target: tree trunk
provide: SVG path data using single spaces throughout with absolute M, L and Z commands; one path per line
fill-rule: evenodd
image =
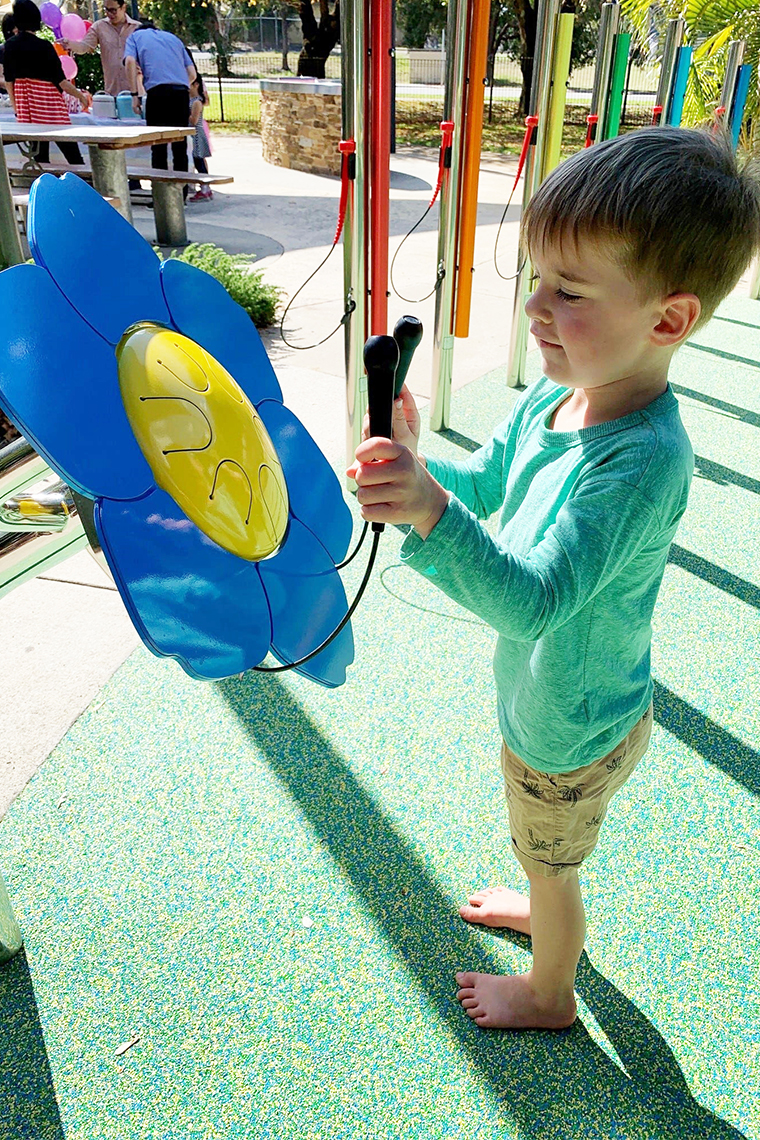
M 522 86 L 518 113 L 523 116 L 527 115 L 530 99 L 534 60 L 536 33 L 536 21 L 537 13 L 536 8 L 527 0 L 513 0 L 514 9 L 517 20 L 521 46 L 521 57 L 520 64 L 522 76 Z
M 329 0 L 320 0 L 320 19 L 318 24 L 315 18 L 310 0 L 301 0 L 299 10 L 303 33 L 303 48 L 299 56 L 297 75 L 306 77 L 325 78 L 325 65 L 328 57 L 340 38 L 340 23 L 339 0 L 336 0 L 333 12 L 329 11 Z
M 284 72 L 291 72 L 288 59 L 288 34 L 287 11 L 287 6 L 283 5 L 280 9 L 281 30 L 282 42 L 282 59 L 281 70 Z

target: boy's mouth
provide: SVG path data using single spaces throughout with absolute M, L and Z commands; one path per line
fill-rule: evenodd
M 557 349 L 562 347 L 558 343 L 549 341 L 538 335 L 538 333 L 532 328 L 529 330 L 537 342 L 540 348 L 553 348 Z

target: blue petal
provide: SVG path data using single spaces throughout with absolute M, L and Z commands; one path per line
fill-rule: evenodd
M 275 446 L 286 477 L 291 512 L 321 541 L 336 563 L 341 562 L 346 555 L 352 532 L 352 516 L 343 496 L 340 483 L 325 457 L 306 429 L 292 412 L 283 405 L 273 401 L 266 401 L 258 406 L 258 411 Z
M 160 261 L 149 245 L 131 225 L 94 190 L 73 173 L 59 178 L 44 174 L 32 186 L 29 211 L 29 241 L 34 260 L 48 270 L 64 294 L 87 322 L 113 344 L 117 344 L 126 327 L 140 320 L 154 320 L 167 325 L 170 321 L 160 282 Z
M 325 550 L 309 531 L 295 520 L 291 521 L 286 543 L 275 557 L 259 563 L 259 569 L 269 602 L 272 618 L 272 652 L 283 663 L 295 662 L 316 648 L 330 635 L 347 613 L 348 605 L 340 577 Z M 336 687 L 345 681 L 345 670 L 355 656 L 350 622 L 327 648 L 295 671 L 328 687 Z
M 217 280 L 198 268 L 175 259 L 167 259 L 160 268 L 166 302 L 178 330 L 205 348 L 234 378 L 255 406 L 264 399 L 282 400 L 282 392 L 257 330 L 250 317 L 229 295 L 226 290 Z
M 123 505 L 104 500 L 96 503 L 95 520 L 102 546 L 117 586 L 136 629 L 149 649 L 158 655 L 175 657 L 190 676 L 203 680 L 216 680 L 242 672 L 262 661 L 272 639 L 269 609 L 256 566 L 224 551 L 199 531 L 168 495 L 158 489 L 138 501 Z
M 137 445 L 125 413 L 118 384 L 117 365 L 113 348 L 80 319 L 45 270 L 33 265 L 20 265 L 0 273 L 0 310 L 3 314 L 4 334 L 0 347 L 0 401 L 14 422 L 47 462 L 73 488 L 88 496 L 104 495 L 118 499 L 139 497 L 154 484 L 153 476 Z

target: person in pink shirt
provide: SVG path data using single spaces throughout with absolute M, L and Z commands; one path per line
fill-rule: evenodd
M 128 77 L 124 64 L 125 45 L 128 38 L 141 24 L 129 16 L 126 7 L 126 0 L 105 0 L 105 17 L 93 23 L 81 41 L 62 40 L 63 45 L 71 55 L 95 52 L 99 47 L 104 78 L 104 85 L 106 92 L 115 96 L 124 90 L 130 90 Z

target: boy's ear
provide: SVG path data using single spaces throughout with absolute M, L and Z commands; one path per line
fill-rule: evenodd
M 662 303 L 661 316 L 659 321 L 652 331 L 652 336 L 655 343 L 663 347 L 678 345 L 688 337 L 701 313 L 701 302 L 695 294 L 685 293 L 675 293 L 666 297 Z

